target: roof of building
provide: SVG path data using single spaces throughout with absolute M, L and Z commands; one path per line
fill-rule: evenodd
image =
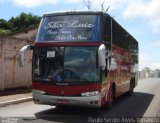
M 16 35 L 14 34 L 25 32 L 27 33 L 28 31 L 33 29 L 37 29 L 39 25 L 35 26 L 31 26 L 27 28 L 14 32 L 9 34 L 9 36 Z

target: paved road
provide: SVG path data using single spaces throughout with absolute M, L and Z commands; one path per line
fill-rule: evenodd
M 105 122 L 107 123 L 111 121 L 117 122 L 121 121 L 122 122 L 138 122 L 136 121 L 140 119 L 136 119 L 135 117 L 160 117 L 160 95 L 159 97 L 160 91 L 160 79 L 144 79 L 139 81 L 138 85 L 135 89 L 135 91 L 133 95 L 129 97 L 125 95 L 124 95 L 117 99 L 117 101 L 114 106 L 110 109 L 106 110 L 107 109 L 100 109 L 78 108 L 72 107 L 61 109 L 57 109 L 53 106 L 36 105 L 32 102 L 27 102 L 19 104 L 14 105 L 10 105 L 6 107 L 1 107 L 0 110 L 0 117 L 2 117 L 0 121 L 0 122 L 5 123 L 4 121 L 17 121 L 14 123 L 31 123 L 29 122 L 38 123 L 44 123 L 42 122 L 49 123 L 59 122 L 68 123 L 83 123 L 87 122 L 94 123 L 100 123 Z M 158 123 L 160 119 L 150 119 L 148 120 L 153 120 Z M 22 117 L 17 119 L 12 117 Z M 147 119 L 141 119 L 143 121 Z

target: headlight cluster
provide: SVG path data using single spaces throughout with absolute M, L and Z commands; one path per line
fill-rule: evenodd
M 99 95 L 99 91 L 92 91 L 94 92 L 89 92 L 81 93 L 82 96 L 94 96 Z
M 33 89 L 33 92 L 37 94 L 43 95 L 47 93 L 46 92 L 39 90 Z

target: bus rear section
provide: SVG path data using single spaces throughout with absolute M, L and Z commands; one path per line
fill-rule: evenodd
M 45 14 L 42 19 L 38 32 L 36 41 L 33 46 L 26 46 L 21 49 L 20 54 L 20 63 L 23 67 L 24 63 L 24 56 L 25 52 L 29 49 L 33 49 L 32 68 L 32 77 L 33 99 L 36 104 L 55 105 L 69 105 L 73 106 L 94 107 L 101 107 L 106 104 L 112 104 L 112 103 L 116 97 L 128 91 L 132 92 L 136 84 L 131 88 L 130 87 L 131 80 L 136 78 L 136 73 L 137 69 L 135 69 L 137 64 L 134 60 L 137 52 L 131 50 L 130 47 L 130 43 L 126 43 L 128 49 L 122 46 L 115 43 L 113 35 L 117 31 L 113 31 L 114 23 L 112 24 L 112 18 L 107 14 L 102 12 L 86 11 L 75 11 L 73 12 L 62 12 Z M 133 45 L 134 40 L 130 41 Z M 134 39 L 129 35 L 131 37 L 128 39 Z M 120 27 L 123 31 L 125 30 Z M 136 49 L 135 47 L 131 49 Z

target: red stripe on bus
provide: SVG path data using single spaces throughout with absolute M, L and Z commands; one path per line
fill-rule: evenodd
M 71 85 L 73 86 L 69 85 L 70 86 L 66 85 L 68 86 L 62 85 L 53 85 L 41 83 L 33 83 L 32 86 L 33 89 L 35 89 L 39 90 L 44 91 L 49 94 L 56 96 L 65 96 L 80 95 L 80 94 L 85 92 L 100 91 L 101 89 L 101 85 L 102 87 L 101 83 L 97 84 L 85 85 L 73 85 L 75 86 Z
M 34 43 L 34 46 L 99 46 L 103 43 L 101 42 L 38 42 Z

